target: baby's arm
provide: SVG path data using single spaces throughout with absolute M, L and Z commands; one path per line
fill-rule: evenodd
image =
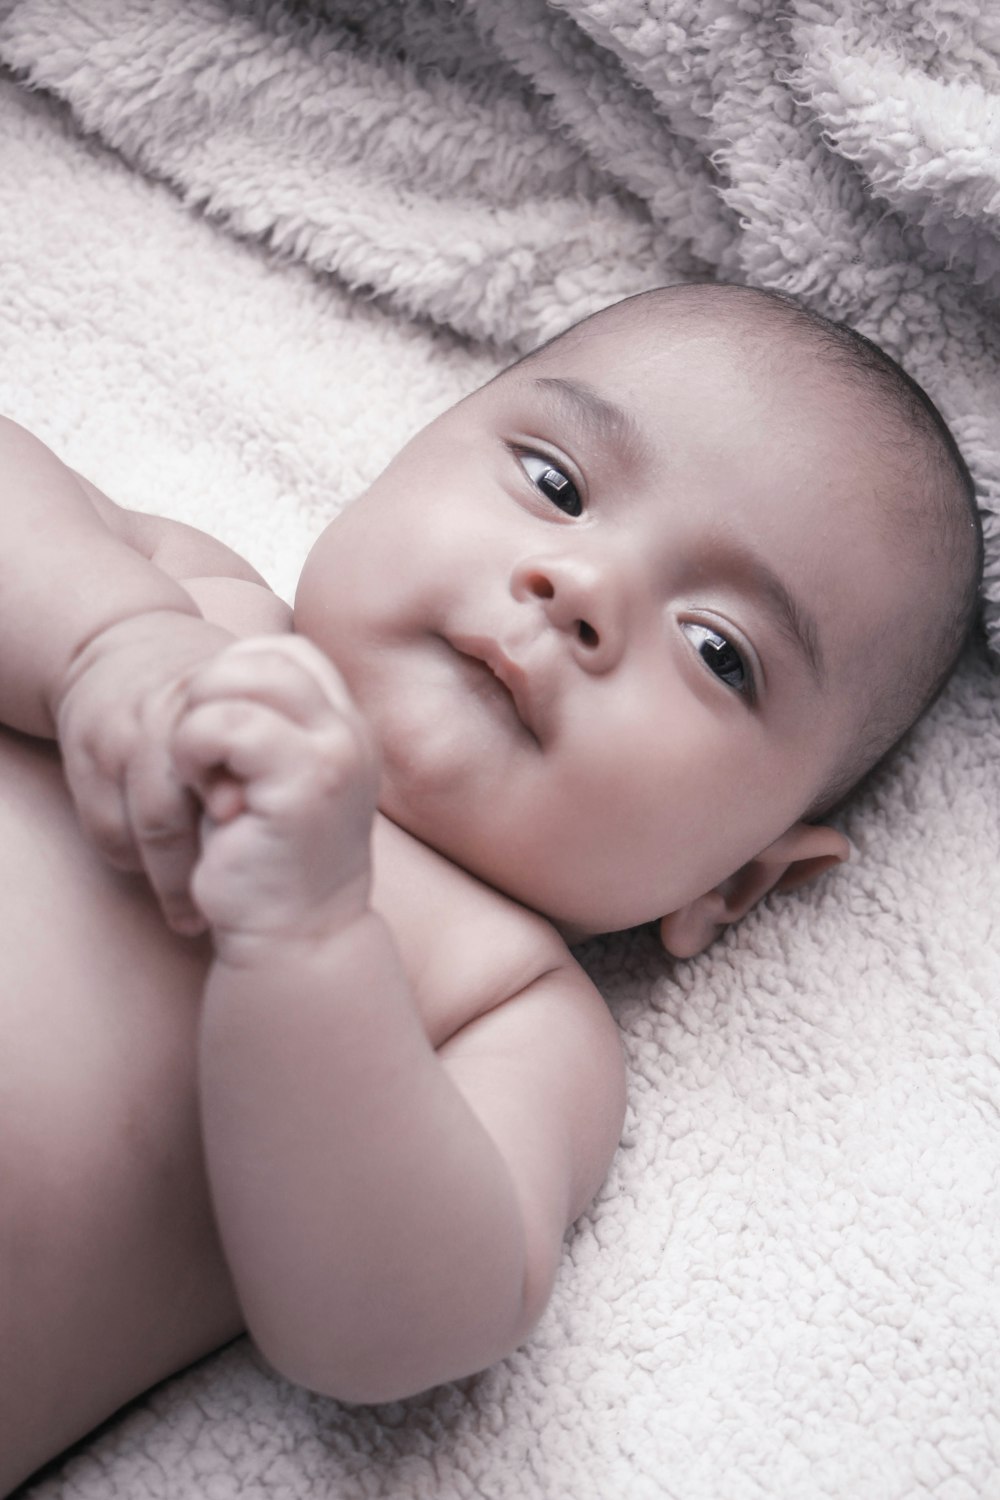
M 296 1381 L 350 1402 L 389 1400 L 483 1368 L 521 1343 L 547 1302 L 565 1229 L 597 1189 L 618 1139 L 623 1107 L 623 1073 L 617 1033 L 602 1001 L 567 954 L 545 969 L 435 1052 L 423 1028 L 391 935 L 369 904 L 368 834 L 377 787 L 363 726 L 328 662 L 296 639 L 234 646 L 196 676 L 175 746 L 179 767 L 204 798 L 211 823 L 193 887 L 212 924 L 218 955 L 208 983 L 202 1030 L 201 1079 L 204 1138 L 218 1220 L 249 1328 L 276 1366 Z
M 110 858 L 123 868 L 145 868 L 165 907 L 182 925 L 195 917 L 186 890 L 195 850 L 196 812 L 188 793 L 175 781 L 162 742 L 174 708 L 173 687 L 191 667 L 232 640 L 231 632 L 204 620 L 191 590 L 177 580 L 186 573 L 226 572 L 247 588 L 257 575 L 225 548 L 191 528 L 122 510 L 60 461 L 43 443 L 12 421 L 0 420 L 0 722 L 26 733 L 59 738 L 65 772 L 85 829 Z
M 87 485 L 38 439 L 9 419 L 0 418 L 0 636 L 4 669 L 0 677 L 0 722 L 34 735 L 55 736 L 57 706 L 74 663 L 90 643 L 107 628 L 146 612 L 159 611 L 189 619 L 199 616 L 195 604 L 182 587 L 120 536 L 97 510 Z

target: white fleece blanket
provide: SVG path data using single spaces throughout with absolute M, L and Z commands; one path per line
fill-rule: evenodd
M 989 382 L 996 382 L 986 175 L 989 113 L 968 127 L 969 190 L 949 213 L 892 230 L 906 244 L 890 267 L 875 255 L 891 213 L 866 195 L 863 164 L 847 167 L 827 214 L 803 223 L 791 181 L 781 236 L 775 229 L 778 169 L 756 186 L 771 205 L 771 241 L 753 217 L 751 123 L 787 119 L 790 96 L 746 95 L 747 128 L 716 161 L 722 193 L 710 187 L 704 154 L 722 65 L 675 36 L 687 68 L 670 74 L 662 37 L 694 8 L 593 3 L 530 18 L 527 4 L 477 4 L 492 28 L 474 53 L 465 21 L 447 34 L 409 13 L 410 53 L 440 42 L 440 72 L 419 82 L 412 64 L 389 60 L 393 14 L 379 11 L 384 37 L 331 48 L 332 19 L 250 6 L 0 3 L 0 56 L 31 70 L 65 93 L 88 128 L 113 138 L 95 115 L 122 66 L 139 78 L 131 111 L 119 87 L 116 111 L 162 155 L 117 141 L 121 156 L 82 136 L 70 111 L 0 75 L 0 408 L 26 423 L 118 499 L 207 526 L 244 551 L 287 596 L 311 538 L 424 420 L 495 370 L 498 356 L 458 335 L 526 342 L 581 310 L 642 284 L 711 267 L 792 286 L 859 319 L 935 382 L 989 484 L 1000 448 Z M 622 1024 L 632 1080 L 624 1146 L 599 1200 L 571 1234 L 553 1303 L 528 1346 L 487 1374 L 387 1408 L 348 1409 L 289 1388 L 242 1341 L 144 1398 L 30 1487 L 33 1500 L 301 1500 L 604 1500 L 819 1500 L 978 1500 L 1000 1494 L 1000 933 L 1000 713 L 995 664 L 973 651 L 942 700 L 845 819 L 857 858 L 813 890 L 769 903 L 703 959 L 671 969 L 644 933 L 596 944 L 586 958 Z M 942 27 L 902 30 L 910 6 L 868 6 L 934 69 L 925 89 L 987 89 L 988 22 L 949 54 Z M 595 65 L 572 130 L 554 82 L 546 99 L 488 61 L 501 34 L 539 70 Z M 169 131 L 171 72 L 155 31 L 184 18 L 215 40 L 196 56 L 202 81 Z M 492 231 L 481 221 L 454 136 L 479 140 L 480 186 L 497 200 Z M 419 163 L 432 157 L 457 199 L 453 218 L 420 199 Z M 294 48 L 320 71 L 284 112 L 273 105 Z M 721 2 L 699 9 L 730 35 L 733 69 L 752 28 Z M 404 106 L 414 90 L 441 105 L 422 149 Z M 259 132 L 258 184 L 240 208 L 213 195 L 248 183 L 253 129 Z M 211 223 L 127 163 L 139 161 L 212 211 Z M 794 24 L 839 28 L 848 8 L 812 4 Z M 334 160 L 296 134 L 303 116 L 327 131 Z M 399 168 L 368 181 L 366 164 L 389 140 Z M 149 19 L 142 69 L 124 24 Z M 334 125 L 340 92 L 380 65 Z M 579 144 L 583 129 L 609 144 L 599 167 Z M 828 255 L 851 224 L 858 262 Z M 323 265 L 380 295 L 351 296 Z M 285 121 L 286 170 L 269 175 Z M 805 171 L 789 135 L 787 177 Z M 374 96 L 385 135 L 368 138 Z M 961 204 L 976 223 L 958 246 Z M 878 94 L 857 100 L 858 132 Z M 644 108 L 654 75 L 662 114 Z M 466 108 L 475 73 L 483 113 Z M 844 71 L 864 52 L 844 43 Z
M 615 298 L 667 281 L 707 275 L 785 289 L 874 337 L 926 386 L 952 422 L 979 482 L 988 531 L 987 622 L 1000 643 L 1000 365 L 996 313 L 1000 274 L 1000 12 L 982 0 L 512 0 L 106 0 L 0 0 L 0 59 L 69 102 L 82 124 L 232 230 L 477 340 L 524 349 Z

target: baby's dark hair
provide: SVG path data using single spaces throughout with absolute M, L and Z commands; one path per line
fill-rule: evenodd
M 776 328 L 795 340 L 801 351 L 825 364 L 849 397 L 864 396 L 851 415 L 875 437 L 888 462 L 895 462 L 899 480 L 891 497 L 873 488 L 872 500 L 884 509 L 884 522 L 900 540 L 901 555 L 917 547 L 935 558 L 943 582 L 936 608 L 926 608 L 908 650 L 903 631 L 872 642 L 859 691 L 858 726 L 852 744 L 802 816 L 811 821 L 830 814 L 889 753 L 936 698 L 948 680 L 977 619 L 983 560 L 983 536 L 972 477 L 944 417 L 922 387 L 877 344 L 845 323 L 829 320 L 786 293 L 725 283 L 689 283 L 643 292 L 599 312 L 524 357 L 530 363 L 556 342 L 583 337 L 606 319 L 635 320 L 640 327 L 703 322 L 732 336 L 749 366 L 773 357 Z

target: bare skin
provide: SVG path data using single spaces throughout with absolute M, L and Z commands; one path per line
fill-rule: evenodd
M 142 877 L 114 872 L 82 837 L 53 750 L 9 732 L 0 736 L 0 830 L 5 913 L 19 944 L 5 945 L 0 961 L 5 1030 L 13 1045 L 4 1049 L 4 1218 L 17 1234 L 5 1247 L 6 1270 L 0 1339 L 10 1365 L 2 1392 L 4 1488 L 99 1422 L 130 1397 L 242 1331 L 243 1319 L 215 1228 L 202 1158 L 195 1085 L 195 1056 L 200 995 L 210 959 L 209 944 L 169 933 Z M 383 818 L 375 832 L 375 903 L 393 925 L 427 1037 L 439 1052 L 466 1026 L 542 970 L 567 960 L 547 926 L 484 888 Z M 589 1023 L 609 1103 L 589 1129 L 605 1151 L 617 1130 L 621 1099 L 619 1050 L 603 1008 L 594 1007 Z M 273 625 L 272 601 L 263 599 L 261 621 Z M 485 956 L 505 953 L 503 970 Z
M 137 1394 L 243 1331 L 245 1321 L 216 1227 L 204 1162 L 196 1084 L 198 1024 L 212 943 L 171 932 L 143 874 L 115 871 L 82 833 L 54 745 L 10 730 L 0 730 L 0 873 L 8 931 L 20 937 L 0 953 L 4 1030 L 0 1175 L 4 1208 L 0 1313 L 0 1494 Z M 543 974 L 576 969 L 562 942 L 546 923 L 486 887 L 381 816 L 372 831 L 375 873 L 372 902 L 392 926 L 423 1031 L 437 1054 L 461 1077 L 471 1026 Z M 568 1209 L 574 1218 L 598 1186 L 620 1130 L 624 1084 L 619 1043 L 602 1001 L 577 980 L 572 1014 L 552 1005 L 554 1025 L 581 1063 L 579 1139 L 587 1154 Z M 208 619 L 240 635 L 291 627 L 290 612 L 215 542 L 172 523 L 142 519 L 167 567 L 195 571 L 185 586 Z M 117 509 L 88 484 L 87 492 L 106 518 L 118 522 Z M 229 563 L 237 577 L 196 576 Z M 582 1116 L 585 1080 L 596 1094 Z
M 8 1044 L 3 1053 L 4 1274 L 0 1326 L 3 1363 L 1 1493 L 141 1391 L 240 1333 L 245 1325 L 214 1223 L 203 1159 L 194 1082 L 199 1001 L 210 956 L 207 943 L 171 935 L 141 877 L 116 873 L 83 840 L 54 754 L 21 736 L 0 734 L 0 840 L 5 913 L 23 940 L 0 951 L 0 986 Z M 438 1050 L 497 999 L 497 988 L 518 988 L 521 976 L 560 958 L 546 931 L 381 818 L 376 835 L 376 904 L 392 921 L 409 972 L 425 979 L 413 991 L 429 1038 Z M 598 1061 L 593 1077 L 612 1092 L 592 1127 L 595 1138 L 615 1136 L 622 1092 L 617 1040 L 596 1009 L 591 1020 Z M 510 956 L 506 975 L 483 957 L 496 950 Z M 447 912 L 447 950 L 441 943 L 440 897 Z
M 302 576 L 291 635 L 287 613 L 240 558 L 191 529 L 120 510 L 14 424 L 0 424 L 5 491 L 0 550 L 0 868 L 8 942 L 0 954 L 6 1045 L 0 1056 L 0 1352 L 0 1492 L 150 1384 L 246 1328 L 289 1378 L 350 1402 L 390 1399 L 487 1366 L 522 1342 L 547 1304 L 565 1231 L 598 1190 L 619 1139 L 625 1080 L 616 1028 L 565 939 L 657 919 L 671 952 L 694 954 L 770 889 L 806 880 L 847 856 L 842 834 L 799 820 L 855 730 L 858 658 L 933 590 L 933 574 L 901 559 L 868 503 L 880 456 L 801 371 L 781 365 L 750 380 L 725 338 L 654 339 L 597 322 L 592 333 L 491 384 L 429 426 L 315 546 Z M 810 631 L 790 628 L 789 591 L 814 614 Z

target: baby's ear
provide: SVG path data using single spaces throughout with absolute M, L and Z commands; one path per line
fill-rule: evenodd
M 773 843 L 713 889 L 660 920 L 660 934 L 664 947 L 676 958 L 690 958 L 704 950 L 719 934 L 723 926 L 739 920 L 770 890 L 786 891 L 812 880 L 828 868 L 849 858 L 850 844 L 844 835 L 831 827 L 798 822 Z

